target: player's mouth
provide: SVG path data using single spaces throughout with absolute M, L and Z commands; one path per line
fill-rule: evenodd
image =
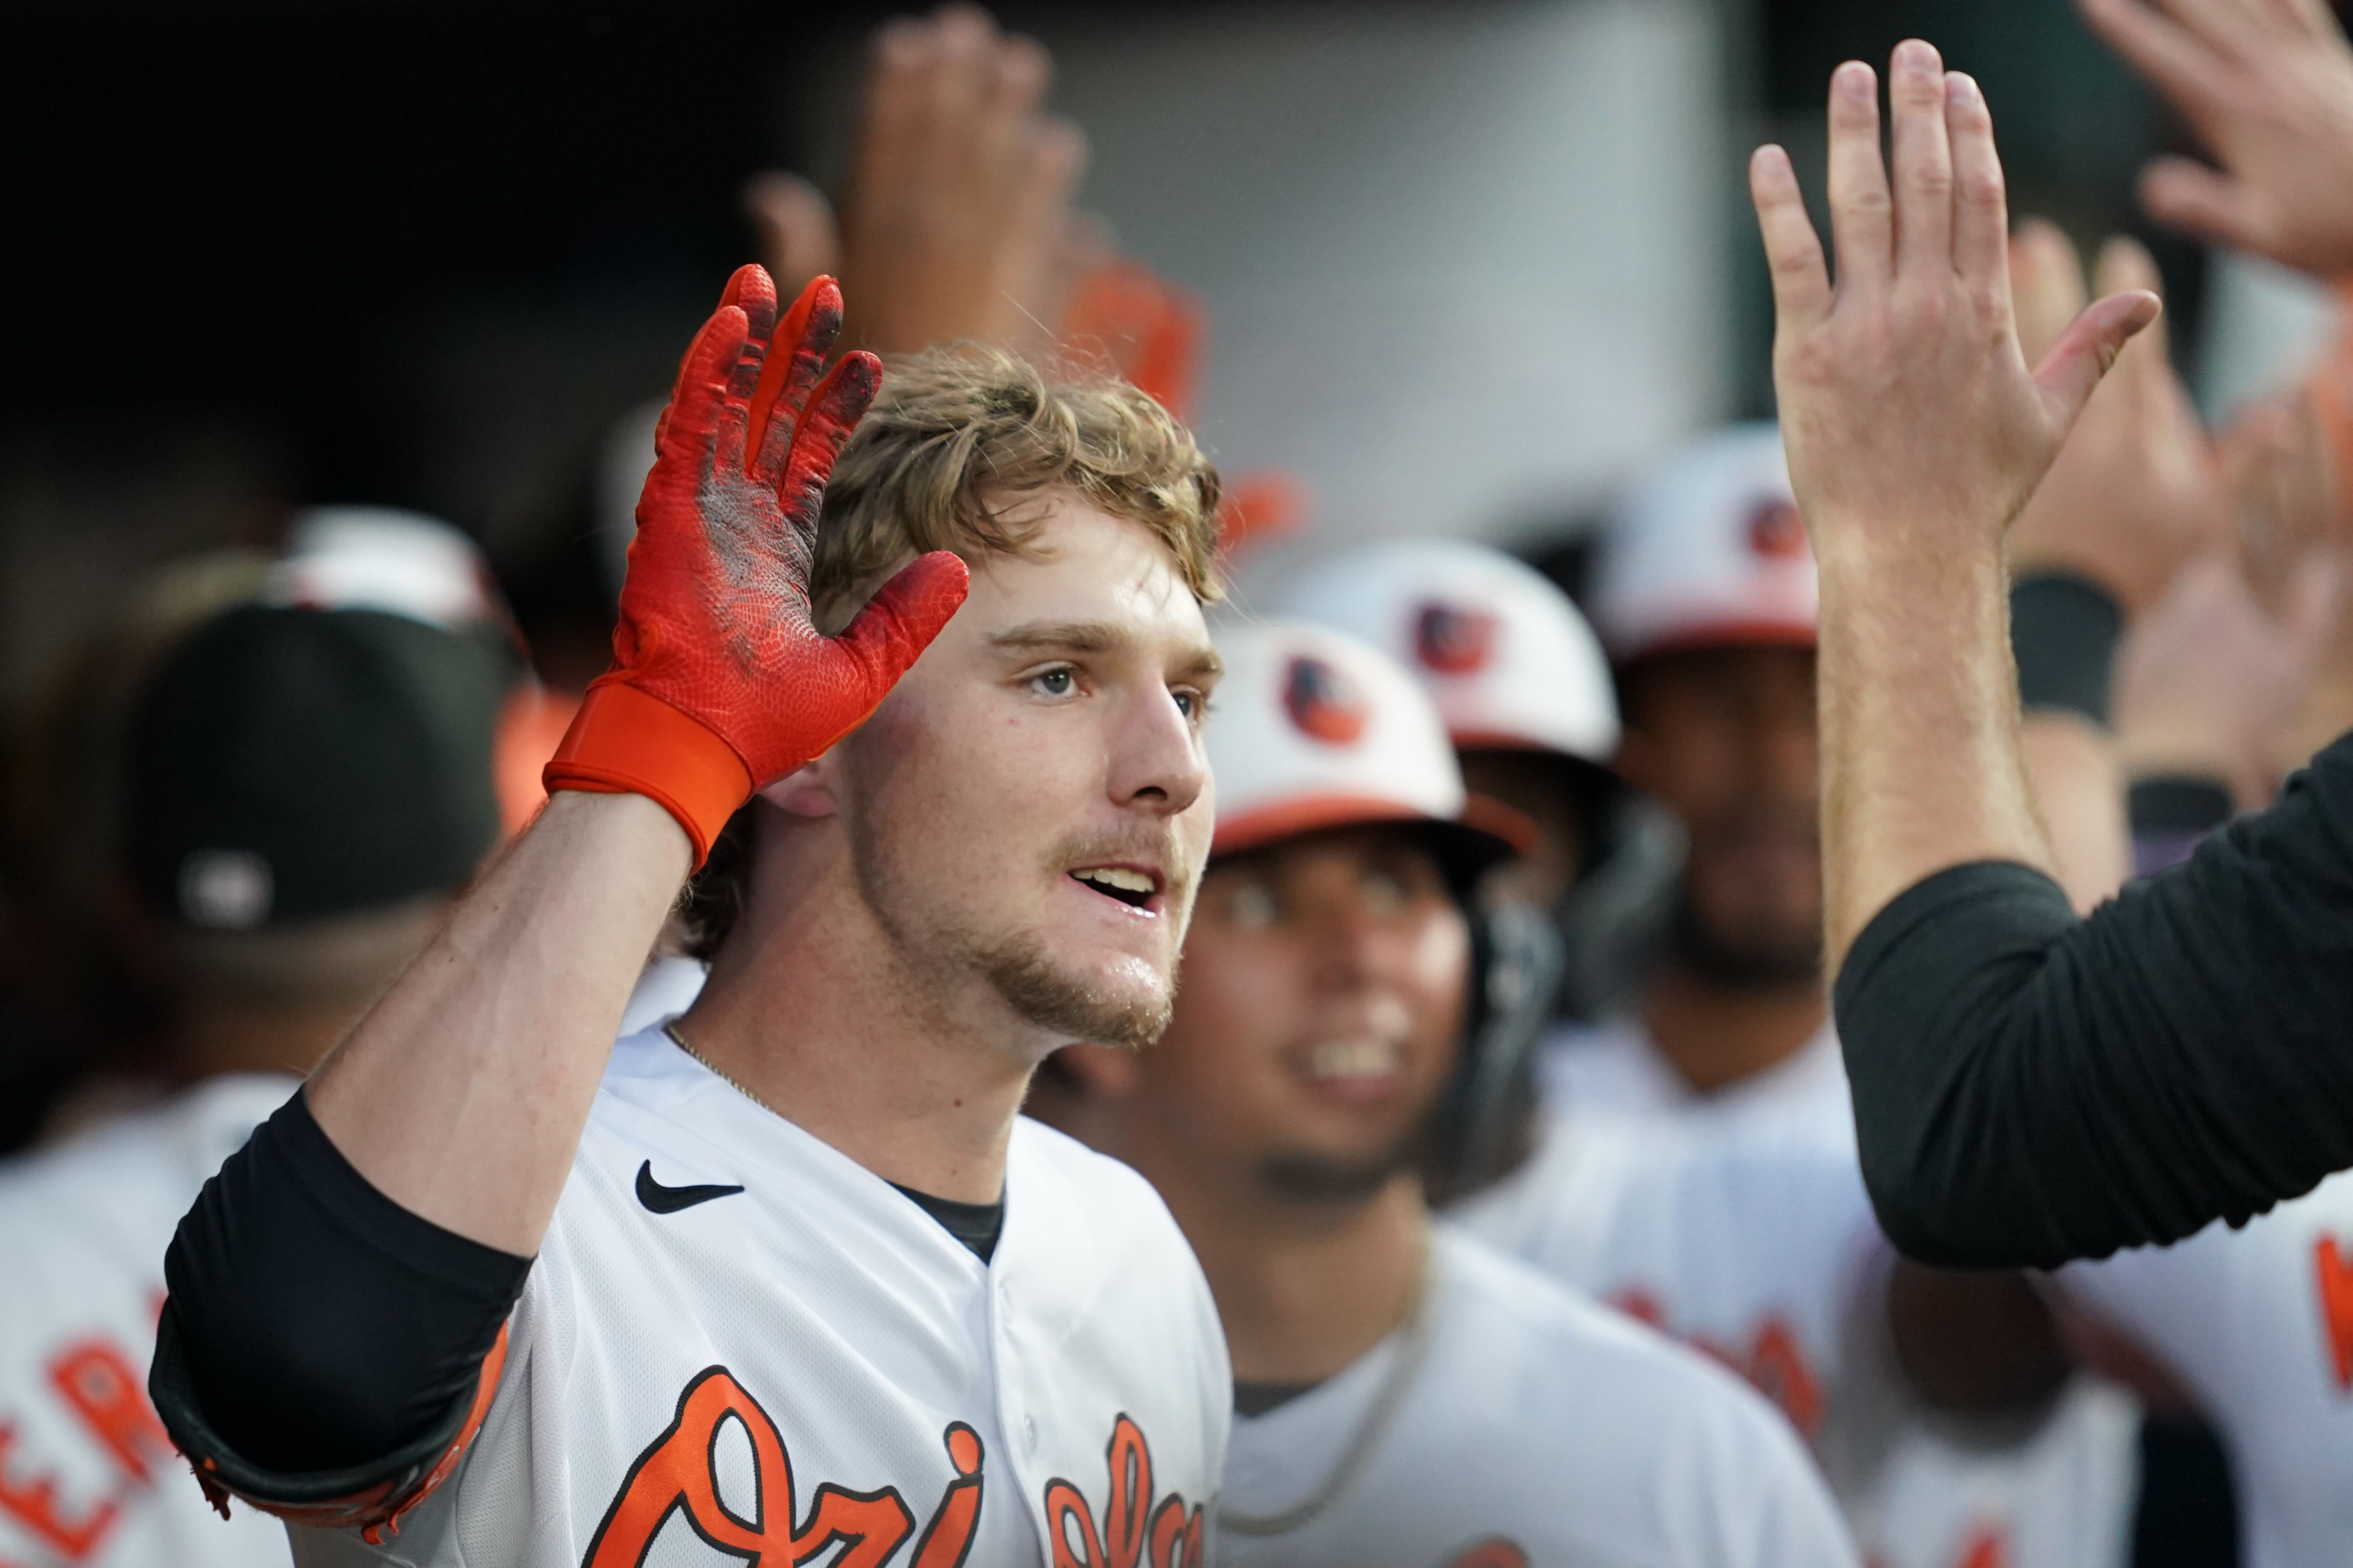
M 1335 1099 L 1351 1101 L 1383 1099 L 1401 1084 L 1406 1065 L 1404 1043 L 1394 1038 L 1361 1036 L 1328 1039 L 1317 1042 L 1292 1058 L 1296 1070 L 1314 1092 Z
M 1156 915 L 1161 911 L 1164 879 L 1160 872 L 1153 868 L 1132 865 L 1096 865 L 1072 868 L 1066 875 L 1086 889 L 1142 914 Z

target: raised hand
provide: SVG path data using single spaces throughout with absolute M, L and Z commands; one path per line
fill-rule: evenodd
M 808 581 L 824 489 L 835 458 L 880 385 L 881 363 L 871 354 L 852 351 L 826 374 L 822 363 L 840 327 L 841 294 L 828 277 L 812 282 L 778 328 L 775 289 L 761 268 L 741 268 L 683 359 L 671 401 L 656 432 L 657 458 L 642 492 L 615 635 L 614 666 L 590 688 L 570 731 L 544 773 L 547 788 L 641 794 L 659 802 L 687 830 L 699 865 L 724 822 L 754 789 L 800 767 L 863 721 L 964 602 L 965 565 L 951 552 L 927 553 L 899 573 L 838 637 L 820 635 L 811 618 Z
M 2155 602 L 2191 552 L 2227 535 L 2230 510 L 2218 479 L 2214 453 L 2188 394 L 2170 365 L 2162 320 L 2125 345 L 2011 531 L 2009 550 L 2014 571 L 2066 570 L 2099 582 L 2131 615 Z M 2063 232 L 2048 223 L 2029 219 L 2010 242 L 2010 273 L 2021 344 L 2030 362 L 2049 351 L 2085 304 L 2084 272 L 2073 247 Z M 2137 242 L 2117 237 L 2102 248 L 2095 284 L 2103 294 L 2158 290 L 2156 265 Z
M 2265 805 L 2291 761 L 2284 752 L 2335 625 L 2343 574 L 2336 554 L 2323 546 L 2308 553 L 2291 584 L 2281 614 L 2266 608 L 2226 545 L 2216 545 L 2192 559 L 2157 604 L 2135 622 L 2118 661 L 2115 713 L 2125 765 L 2134 776 L 2176 775 L 2212 779 L 2228 786 L 2242 810 Z
M 2030 373 L 2012 317 L 2005 191 L 1988 111 L 1977 84 L 1915 39 L 1897 47 L 1892 65 L 1894 182 L 1880 151 L 1877 84 L 1869 67 L 1849 61 L 1832 75 L 1830 110 L 1831 208 L 1838 258 L 1835 287 L 1785 152 L 1767 146 L 1751 162 L 1751 182 L 1777 297 L 1775 373 L 1790 473 L 1821 574 L 1820 694 L 1827 952 L 1834 971 L 1866 922 L 1899 893 L 1938 870 L 1974 860 L 2006 860 L 2052 869 L 2052 851 L 2026 789 L 2008 635 L 2004 532 L 2043 478 L 2109 363 L 2160 308 L 2148 293 L 2115 295 L 2083 310 Z
M 2141 199 L 2157 220 L 2192 235 L 2250 250 L 2305 271 L 2332 277 L 2353 268 L 2353 52 L 2323 0 L 2077 0 L 2085 21 L 2183 113 L 2221 168 L 2171 155 L 2153 162 L 2142 174 Z
M 1838 263 L 1835 287 L 1785 151 L 1767 145 L 1754 156 L 1749 176 L 1772 275 L 1777 313 L 1774 371 L 1791 478 L 1820 559 L 1855 551 L 1991 552 L 2050 467 L 2072 425 L 2127 338 L 2157 318 L 2158 301 L 2142 291 L 2109 297 L 2084 310 L 2030 373 L 2012 321 L 2005 188 L 1985 100 L 1972 78 L 1945 71 L 1934 47 L 1915 39 L 1897 47 L 1891 67 L 1894 182 L 1881 155 L 1877 84 L 1870 67 L 1851 60 L 1832 75 L 1830 110 L 1830 201 Z
M 924 18 L 903 18 L 887 25 L 875 39 L 849 184 L 838 219 L 813 185 L 789 174 L 757 175 L 745 190 L 745 206 L 780 277 L 807 277 L 839 268 L 849 283 L 853 310 L 844 341 L 882 353 L 904 353 L 962 337 L 1030 348 L 1050 340 L 1067 291 L 1092 233 L 1069 205 L 1087 160 L 1084 138 L 1074 124 L 1043 110 L 1052 62 L 1035 40 L 1002 35 L 985 11 L 953 4 Z

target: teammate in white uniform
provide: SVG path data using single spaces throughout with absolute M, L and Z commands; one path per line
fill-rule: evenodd
M 144 1393 L 163 1292 L 161 1262 L 174 1226 L 206 1182 L 429 936 L 438 910 L 495 842 L 493 725 L 512 656 L 467 637 L 486 612 L 469 553 L 457 572 L 438 572 L 438 550 L 408 574 L 427 595 L 379 590 L 352 550 L 406 567 L 416 552 L 374 550 L 386 536 L 374 522 L 348 520 L 340 548 L 313 544 L 298 559 L 339 575 L 301 596 L 305 604 L 364 604 L 367 611 L 224 605 L 192 627 L 150 629 L 169 638 L 155 655 L 124 669 L 128 730 L 115 740 L 132 776 L 72 781 L 100 798 L 121 802 L 112 877 L 138 895 L 110 934 L 163 959 L 164 1066 L 174 1079 L 200 1080 L 171 1099 L 0 1167 L 0 1563 L 241 1565 L 288 1561 L 283 1529 L 247 1513 L 225 1528 L 190 1482 Z M 168 574 L 149 596 L 179 605 L 190 589 L 186 572 Z M 289 563 L 247 574 L 243 589 L 269 594 Z M 396 545 L 427 524 L 403 522 Z
M 153 1388 L 206 1483 L 286 1514 L 301 1562 L 659 1563 L 742 1559 L 919 1564 L 1199 1563 L 1224 1455 L 1231 1381 L 1207 1287 L 1165 1207 L 1133 1173 L 1016 1116 L 1036 1061 L 1075 1038 L 1145 1043 L 1160 1030 L 1212 815 L 1198 727 L 1218 668 L 1199 606 L 1210 595 L 1216 477 L 1182 430 L 1132 388 L 1048 383 L 1022 363 L 985 352 L 909 361 L 854 439 L 881 367 L 854 353 L 819 379 L 840 296 L 822 279 L 782 321 L 765 273 L 744 268 L 686 357 L 640 507 L 615 656 L 547 773 L 551 803 L 347 1042 L 210 1185 L 174 1241 Z M 614 1047 L 614 1028 L 682 879 L 709 857 L 694 905 L 716 959 L 687 1015 Z
M 1219 1514 L 1224 1560 L 1241 1564 L 1502 1568 L 1514 1564 L 1823 1564 L 1852 1560 L 1841 1523 L 1798 1441 L 1762 1401 L 1716 1367 L 1428 1216 L 1419 1182 L 1463 1080 L 1489 1068 L 1510 1016 L 1471 1005 L 1472 953 L 1496 951 L 1494 915 L 1479 913 L 1470 890 L 1504 845 L 1460 821 L 1466 796 L 1438 716 L 1407 673 L 1362 643 L 1322 628 L 1278 622 L 1220 634 L 1228 671 L 1208 739 L 1221 789 L 1213 862 L 1187 951 L 1187 981 L 1167 1035 L 1142 1057 L 1080 1047 L 1057 1061 L 1079 1090 L 1054 1098 L 1071 1124 L 1155 1180 L 1203 1257 L 1235 1351 L 1239 1410 Z
M 1558 1031 L 1538 1058 L 1549 1119 L 1532 1163 L 1461 1216 L 1477 1234 L 1722 1360 L 1770 1396 L 1818 1449 L 1869 1555 L 1894 1568 L 1961 1568 L 1995 1551 L 2014 1565 L 2118 1563 L 2128 1542 L 2138 1415 L 2130 1399 L 2103 1384 L 2070 1382 L 2040 1420 L 1959 1421 L 1924 1408 L 1897 1374 L 1885 1328 L 1890 1260 L 1860 1183 L 1845 1078 L 1820 984 L 1811 677 L 1816 580 L 1773 429 L 1755 426 L 1703 441 L 1636 493 L 1607 537 L 1597 565 L 1596 616 L 1606 646 L 1643 705 L 1620 746 L 1606 668 L 1574 609 L 1533 571 L 1472 545 L 1384 545 L 1353 552 L 1305 575 L 1282 604 L 1373 637 L 1413 668 L 1437 699 L 1471 773 L 1546 824 L 1585 832 L 1586 885 L 1547 882 L 1573 945 L 1595 943 L 1595 917 L 1661 934 L 1671 925 L 1641 895 L 1658 872 L 1612 841 L 1608 793 L 1584 785 L 1585 814 L 1543 809 L 1542 768 L 1567 781 L 1612 754 L 1634 782 L 1676 807 L 1693 840 L 1665 965 L 1650 963 L 1639 1015 Z M 2064 1375 L 2047 1318 L 2052 1384 Z M 1618 848 L 1620 876 L 1595 853 Z

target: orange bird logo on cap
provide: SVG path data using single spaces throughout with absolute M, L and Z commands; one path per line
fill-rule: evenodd
M 1753 506 L 1747 527 L 1748 546 L 1757 556 L 1782 561 L 1805 555 L 1809 544 L 1800 513 L 1792 501 L 1779 498 L 1762 498 Z
M 1449 675 L 1468 675 L 1485 667 L 1493 654 L 1499 626 L 1498 618 L 1490 613 L 1432 601 L 1420 606 L 1415 620 L 1415 648 L 1421 663 L 1434 671 Z
M 1368 705 L 1342 672 L 1320 658 L 1302 655 L 1292 659 L 1285 679 L 1283 698 L 1285 709 L 1294 724 L 1303 732 L 1320 742 L 1338 745 L 1353 744 L 1362 736 L 1368 716 Z

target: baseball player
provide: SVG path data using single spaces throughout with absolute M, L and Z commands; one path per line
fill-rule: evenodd
M 481 606 L 471 573 L 435 575 L 431 557 L 390 552 L 413 588 L 428 588 L 438 620 L 341 550 L 315 539 L 293 559 L 335 576 L 304 595 L 312 605 L 365 600 L 386 607 L 297 609 L 248 602 L 181 631 L 157 666 L 139 676 L 121 748 L 122 780 L 84 779 L 80 786 L 120 804 L 111 874 L 135 892 L 111 935 L 159 978 L 167 1069 L 191 1088 L 6 1167 L 0 1190 L 0 1563 L 29 1565 L 257 1564 L 288 1560 L 283 1530 L 250 1513 L 224 1527 L 191 1484 L 143 1391 L 171 1229 L 203 1184 L 429 936 L 438 913 L 495 843 L 499 820 L 491 777 L 494 724 L 512 676 L 512 657 L 466 634 Z M 274 597 L 286 572 L 255 573 L 251 590 Z M 165 601 L 191 587 L 185 571 L 157 585 Z
M 1955 1568 L 1995 1551 L 2015 1563 L 2120 1562 L 2129 1536 L 2138 1416 L 2129 1398 L 2102 1384 L 2068 1383 L 2045 1420 L 1974 1421 L 1924 1410 L 1908 1389 L 1888 1327 L 1890 1263 L 1859 1179 L 1844 1075 L 1820 991 L 1811 739 L 1814 574 L 1772 428 L 1757 426 L 1703 441 L 1631 498 L 1607 539 L 1598 567 L 1596 616 L 1633 707 L 1617 760 L 1631 780 L 1674 808 L 1691 843 L 1677 899 L 1657 900 L 1658 868 L 1612 888 L 1609 862 L 1562 902 L 1572 942 L 1591 942 L 1601 921 L 1574 914 L 1582 902 L 1663 943 L 1634 957 L 1647 982 L 1633 1016 L 1557 1033 L 1541 1056 L 1551 1119 L 1533 1163 L 1465 1212 L 1466 1224 L 1546 1270 L 1707 1350 L 1767 1392 L 1818 1448 L 1868 1552 L 1900 1568 Z M 1567 781 L 1597 768 L 1617 741 L 1608 670 L 1573 607 L 1535 573 L 1479 546 L 1409 544 L 1356 551 L 1306 576 L 1284 603 L 1366 631 L 1414 668 L 1438 700 L 1468 766 L 1509 784 L 1544 765 Z M 1589 783 L 1541 822 L 1579 824 L 1605 846 L 1615 803 Z M 2054 1333 L 2032 1296 L 2013 1281 L 2000 1306 L 2036 1329 L 2051 1385 L 2065 1382 Z M 1430 626 L 1483 628 L 1428 646 Z M 1559 856 L 1574 874 L 1590 855 Z M 1447 651 L 1477 642 L 1483 658 Z
M 1506 844 L 1463 821 L 1466 796 L 1440 719 L 1409 675 L 1366 644 L 1322 628 L 1282 623 L 1225 629 L 1218 640 L 1228 668 L 1208 738 L 1219 784 L 1216 837 L 1186 956 L 1186 982 L 1166 1037 L 1143 1055 L 1083 1047 L 1058 1059 L 1082 1086 L 1071 1122 L 1155 1182 L 1205 1262 L 1235 1357 L 1237 1422 L 1219 1510 L 1223 1559 L 1237 1563 L 1461 1568 L 1565 1563 L 1813 1564 L 1852 1561 L 1842 1525 L 1799 1443 L 1757 1395 L 1717 1368 L 1430 1218 L 1419 1194 L 1419 1159 L 1456 1077 L 1484 1068 L 1474 971 L 1490 949 L 1472 888 Z
M 686 354 L 642 498 L 614 655 L 547 772 L 551 802 L 350 1038 L 208 1187 L 173 1244 L 153 1389 L 205 1484 L 287 1516 L 300 1563 L 635 1564 L 709 1558 L 871 1564 L 1201 1563 L 1224 1454 L 1231 1383 L 1211 1299 L 1178 1230 L 1141 1178 L 1016 1114 L 1036 1061 L 1079 1037 L 1143 1044 L 1159 1032 L 1212 818 L 1198 727 L 1219 667 L 1204 626 L 1217 479 L 1187 435 L 1151 402 L 1117 384 L 1060 384 L 991 351 L 908 360 L 862 426 L 881 366 L 855 352 L 822 372 L 842 307 L 822 279 L 782 319 L 765 273 L 744 268 Z M 698 917 L 723 931 L 710 982 L 683 1017 L 614 1043 L 613 1031 L 655 934 L 696 867 Z

